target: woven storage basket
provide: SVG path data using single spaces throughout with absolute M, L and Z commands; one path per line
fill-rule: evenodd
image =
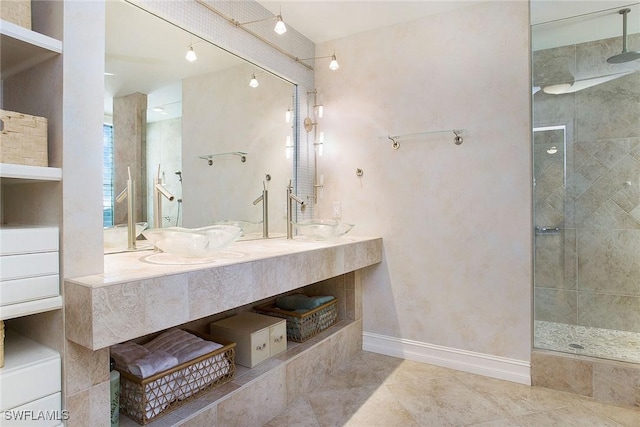
M 269 315 L 286 319 L 287 338 L 292 341 L 299 342 L 303 342 L 316 335 L 336 323 L 337 319 L 337 299 L 335 299 L 314 309 L 304 313 L 298 313 L 277 308 L 274 303 L 254 307 L 254 311 L 263 314 Z
M 120 413 L 125 414 L 140 424 L 144 425 L 172 411 L 215 387 L 230 381 L 235 375 L 236 369 L 234 361 L 236 343 L 191 331 L 187 331 L 207 340 L 223 344 L 222 348 L 209 353 L 165 371 L 143 379 L 119 369 L 120 375 Z
M 0 143 L 0 163 L 6 163 L 36 166 L 48 166 L 47 129 L 47 119 L 43 117 L 33 116 L 16 112 L 0 110 Z
M 31 30 L 32 26 L 31 7 L 31 0 L 12 0 L 6 1 L 0 1 L 0 19 L 7 21 Z

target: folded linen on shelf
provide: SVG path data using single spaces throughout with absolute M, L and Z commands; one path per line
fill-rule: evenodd
M 189 361 L 223 347 L 223 345 L 215 342 L 205 340 L 188 332 L 175 328 L 173 328 L 161 334 L 157 337 L 143 346 L 150 352 L 162 350 L 177 358 L 179 364 Z
M 178 359 L 165 351 L 161 350 L 156 350 L 139 359 L 127 365 L 129 372 L 141 378 L 146 378 L 163 371 L 174 367 L 178 365 Z
M 311 310 L 319 307 L 335 298 L 332 296 L 309 296 L 302 294 L 292 294 L 276 298 L 276 307 L 285 310 L 300 312 Z
M 133 342 L 125 342 L 127 343 L 116 344 L 110 347 L 111 355 L 116 363 L 116 367 L 121 370 L 128 370 L 128 365 L 133 362 L 146 356 L 149 354 L 149 350 L 142 346 Z

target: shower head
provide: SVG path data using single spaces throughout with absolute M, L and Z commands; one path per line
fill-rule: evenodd
M 623 15 L 623 48 L 621 53 L 608 58 L 607 62 L 611 64 L 617 64 L 629 62 L 635 60 L 640 59 L 640 52 L 627 50 L 627 15 L 631 10 L 628 8 L 619 11 L 619 14 Z

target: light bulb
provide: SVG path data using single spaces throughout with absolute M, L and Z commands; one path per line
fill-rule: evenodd
M 291 109 L 288 109 L 285 114 L 285 119 L 286 123 L 290 123 L 291 121 L 292 112 Z
M 329 68 L 334 71 L 338 69 L 339 67 L 339 65 L 336 59 L 335 53 L 332 57 L 331 61 L 329 65 Z
M 322 118 L 323 116 L 323 104 L 322 106 L 321 104 L 317 106 L 318 118 Z
M 249 84 L 250 87 L 255 88 L 259 86 L 259 84 L 255 76 L 255 74 L 253 74 L 251 80 Z
M 189 48 L 186 54 L 185 59 L 187 59 L 189 62 L 193 62 L 197 60 L 197 56 L 194 51 L 192 46 L 189 46 Z
M 282 19 L 281 15 L 278 15 L 277 18 L 278 19 L 274 29 L 275 32 L 280 35 L 284 34 L 287 30 L 286 26 Z

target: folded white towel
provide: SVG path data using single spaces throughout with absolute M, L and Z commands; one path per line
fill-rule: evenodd
M 157 350 L 127 365 L 129 372 L 141 378 L 147 378 L 159 372 L 165 371 L 178 365 L 178 361 L 177 358 L 166 352 L 161 350 Z
M 116 344 L 110 347 L 111 355 L 116 363 L 116 367 L 121 370 L 127 370 L 127 366 L 131 363 L 148 355 L 150 351 L 138 344 L 131 342 L 125 342 L 127 343 Z
M 157 350 L 163 350 L 177 358 L 180 364 L 216 350 L 224 346 L 214 342 L 208 341 L 182 330 L 173 328 L 163 333 L 148 343 L 143 345 L 148 351 L 153 352 Z

